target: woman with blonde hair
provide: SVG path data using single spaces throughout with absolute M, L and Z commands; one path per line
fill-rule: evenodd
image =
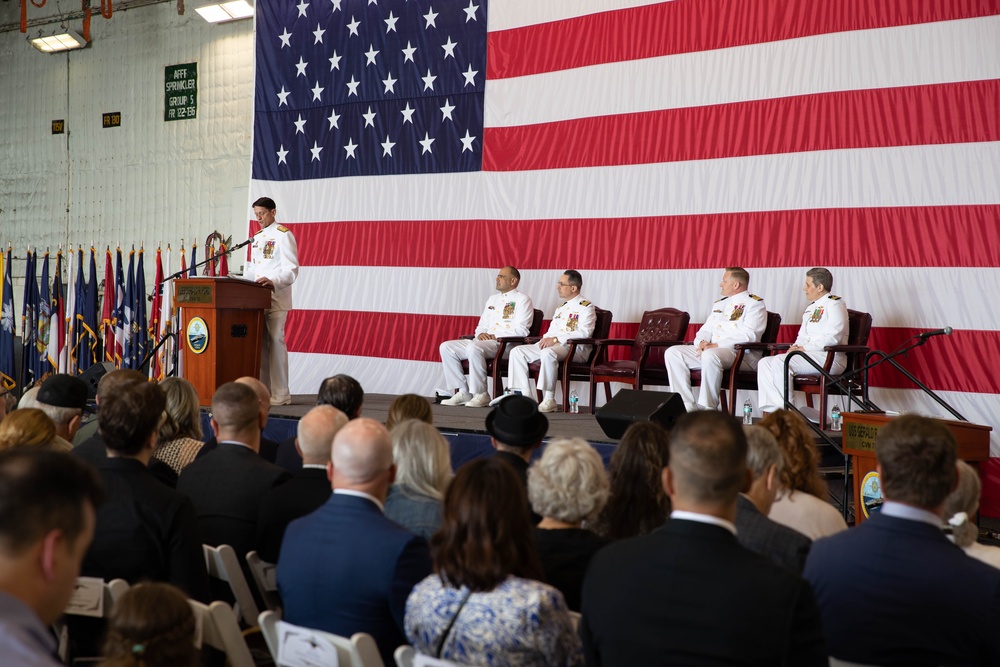
M 0 450 L 15 446 L 38 447 L 50 447 L 55 439 L 56 431 L 54 422 L 42 410 L 35 408 L 21 408 L 9 413 L 0 423 Z
M 393 457 L 396 467 L 395 483 L 391 486 L 385 504 L 385 515 L 416 534 L 429 538 L 442 523 L 442 500 L 452 475 L 449 444 L 435 427 L 418 419 L 407 419 L 396 425 L 391 432 L 393 444 Z
M 416 419 L 429 424 L 433 424 L 433 415 L 429 401 L 424 397 L 414 394 L 404 394 L 394 399 L 389 408 L 386 421 L 386 428 L 391 431 L 398 424 L 407 419 Z
M 798 414 L 789 410 L 781 409 L 770 414 L 759 423 L 774 435 L 782 452 L 783 464 L 779 477 L 779 491 L 767 518 L 794 529 L 814 540 L 848 529 L 846 523 L 840 513 L 825 500 L 828 490 L 819 473 L 819 454 L 815 445 L 812 431 Z
M 978 472 L 964 461 L 957 461 L 958 482 L 956 487 L 944 502 L 943 515 L 951 534 L 951 539 L 969 555 L 996 568 L 1000 568 L 1000 548 L 985 545 L 978 543 L 978 528 L 975 519 L 980 504 L 981 482 Z
M 183 378 L 169 377 L 158 383 L 166 396 L 166 406 L 163 420 L 158 433 L 158 444 L 152 455 L 167 464 L 178 474 L 193 461 L 204 443 L 202 442 L 201 415 L 197 393 L 193 385 Z
M 105 657 L 99 667 L 166 667 L 191 666 L 199 664 L 198 650 L 194 647 L 195 631 L 195 618 L 186 596 L 173 585 L 162 583 L 141 583 L 127 591 L 115 605 L 110 618 L 104 653 Z
M 579 611 L 582 582 L 588 564 L 595 552 L 607 544 L 605 540 L 583 526 L 583 522 L 592 520 L 603 508 L 609 496 L 609 484 L 600 455 L 582 438 L 556 439 L 548 443 L 542 455 L 528 470 L 528 497 L 533 510 L 544 518 L 533 529 L 535 542 L 546 580 L 562 592 L 570 610 Z

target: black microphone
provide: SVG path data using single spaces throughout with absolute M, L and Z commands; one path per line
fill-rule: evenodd
M 226 254 L 232 253 L 234 251 L 244 247 L 248 245 L 253 242 L 253 237 L 252 237 L 241 243 L 230 248 L 226 248 Z
M 925 340 L 931 337 L 941 335 L 951 335 L 953 331 L 953 328 L 949 326 L 941 329 L 925 332 L 918 335 L 918 339 Z

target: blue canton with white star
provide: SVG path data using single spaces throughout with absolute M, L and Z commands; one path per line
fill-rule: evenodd
M 257 5 L 253 178 L 264 180 L 296 180 L 343 176 L 475 171 L 481 170 L 486 56 L 487 0 L 261 0 Z

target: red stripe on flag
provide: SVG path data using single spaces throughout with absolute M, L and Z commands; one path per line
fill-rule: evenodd
M 844 267 L 997 267 L 996 248 L 1000 247 L 1000 204 L 994 205 L 824 209 L 602 219 L 492 221 L 488 220 L 313 223 L 294 225 L 301 264 L 310 266 L 498 267 L 512 262 L 520 269 L 563 269 L 570 265 L 582 270 L 635 270 L 715 268 L 737 264 L 753 267 L 822 265 Z M 726 230 L 726 235 L 704 235 L 705 229 Z M 572 245 L 560 240 L 574 238 Z M 730 239 L 743 239 L 735 245 Z
M 487 79 L 507 78 L 615 62 L 719 49 L 833 33 L 989 16 L 1000 13 L 996 0 L 898 0 L 894 2 L 871 2 L 867 0 L 841 0 L 837 2 L 817 2 L 813 0 L 718 0 L 712 3 L 679 0 L 617 11 L 596 13 L 576 18 L 493 32 L 488 37 Z
M 997 141 L 1000 137 L 1000 115 L 995 111 L 1000 94 L 1000 79 L 935 85 L 848 91 L 629 114 L 593 117 L 528 126 L 485 128 L 483 148 L 483 170 L 514 171 L 671 162 L 827 150 Z M 692 132 L 690 128 L 713 128 L 705 132 Z
M 287 328 L 289 350 L 293 352 L 386 358 L 428 362 L 440 361 L 439 346 L 442 341 L 455 339 L 474 330 L 479 317 L 350 311 L 309 311 L 295 310 L 290 313 Z M 992 364 L 981 361 L 1000 358 L 1000 331 L 981 331 L 961 330 L 949 336 L 936 337 L 901 361 L 902 365 L 935 390 L 1000 394 L 1000 376 L 992 372 Z M 891 351 L 922 329 L 874 328 L 870 342 L 871 348 Z M 882 371 L 872 377 L 872 386 L 914 388 L 902 375 Z M 612 327 L 611 336 L 616 337 L 635 336 L 636 323 L 618 323 Z M 798 329 L 798 324 L 783 326 L 779 341 L 792 342 Z M 692 324 L 685 339 L 692 340 L 701 324 Z M 970 349 L 977 351 L 975 356 L 969 354 Z

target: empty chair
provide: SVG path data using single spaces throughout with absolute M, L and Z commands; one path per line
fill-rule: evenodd
M 276 564 L 264 562 L 254 550 L 246 554 L 246 560 L 252 575 L 252 579 L 261 598 L 270 610 L 280 613 L 281 603 L 276 581 Z
M 264 611 L 258 618 L 260 628 L 270 652 L 276 664 L 280 666 L 279 656 L 282 642 L 290 639 L 282 633 L 294 633 L 303 640 L 312 643 L 324 642 L 335 648 L 337 655 L 337 664 L 341 667 L 385 667 L 373 637 L 366 633 L 355 633 L 350 639 L 321 631 L 294 625 L 281 621 L 273 611 Z
M 224 602 L 216 601 L 208 605 L 192 600 L 188 600 L 195 614 L 197 624 L 202 627 L 202 643 L 225 653 L 228 663 L 232 667 L 255 667 L 255 663 L 240 629 L 232 608 Z

